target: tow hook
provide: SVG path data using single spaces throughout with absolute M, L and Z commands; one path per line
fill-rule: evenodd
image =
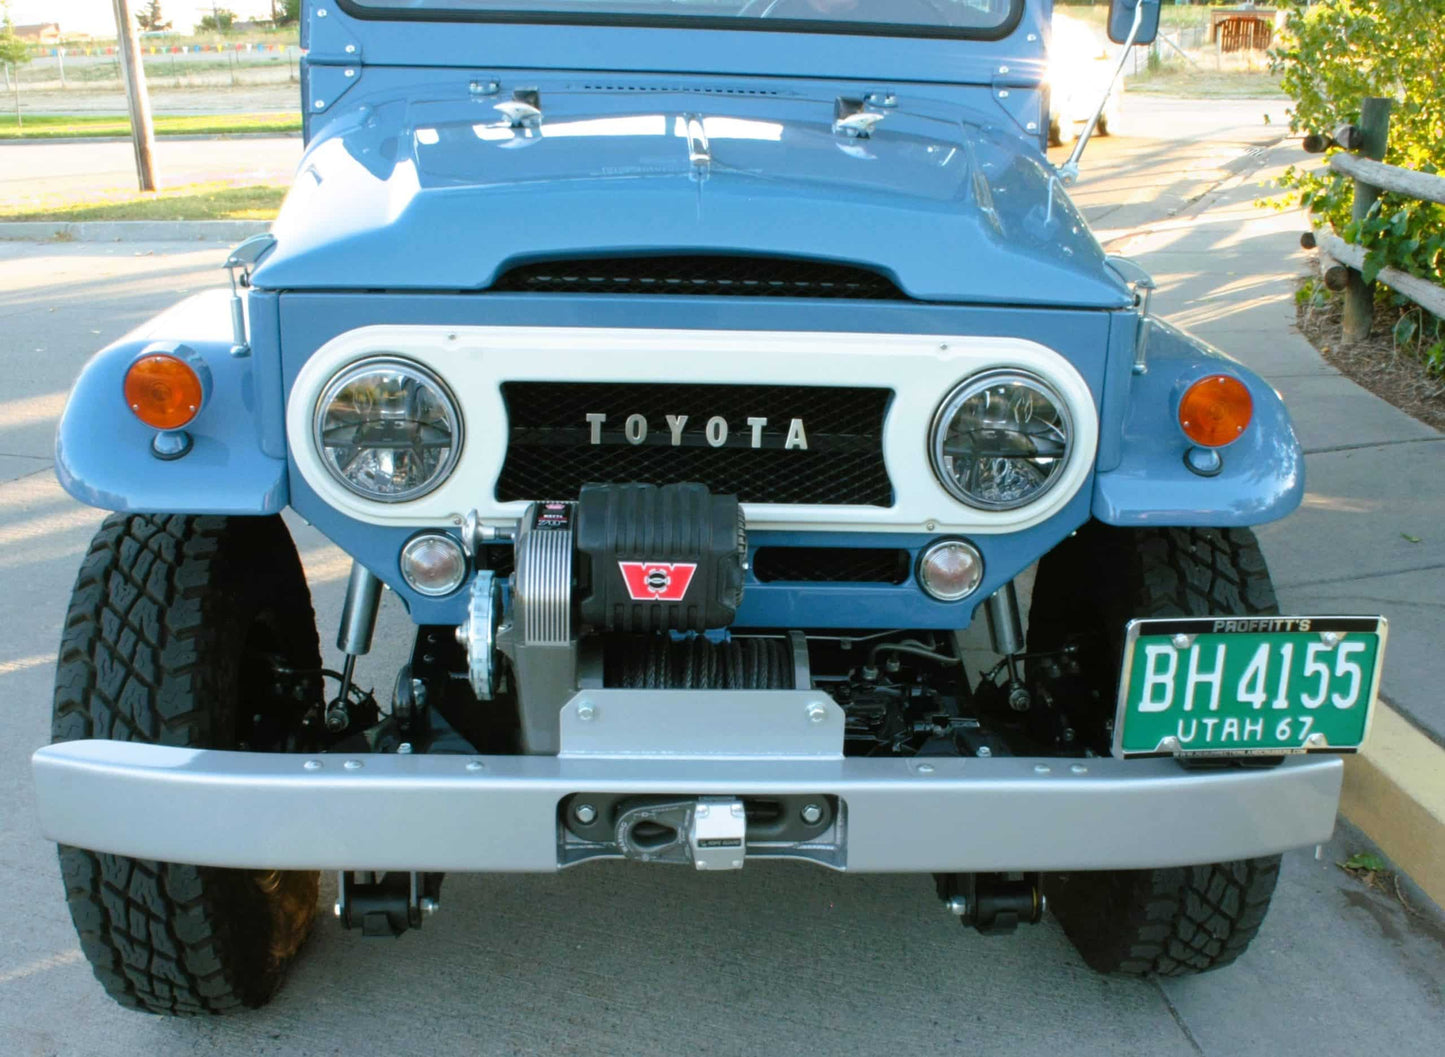
M 440 889 L 444 873 L 340 871 L 338 875 L 338 894 L 333 911 L 345 929 L 359 928 L 365 937 L 394 938 L 411 929 L 420 929 L 423 920 L 440 908 Z
M 648 802 L 627 808 L 619 814 L 616 824 L 616 840 L 625 857 L 645 862 L 693 864 L 697 870 L 722 870 L 741 869 L 745 860 L 746 812 L 743 800 L 727 797 L 702 797 L 695 800 Z
M 1008 875 L 1002 874 L 935 874 L 936 890 L 946 909 L 957 917 L 962 925 L 974 928 L 985 936 L 1012 933 L 1020 923 L 1035 924 L 1041 922 L 1048 901 L 1039 887 L 1039 874 Z

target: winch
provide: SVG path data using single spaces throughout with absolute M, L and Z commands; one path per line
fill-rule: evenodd
M 576 502 L 550 501 L 530 504 L 517 530 L 510 590 L 488 572 L 474 577 L 468 620 L 457 633 L 467 650 L 472 688 L 479 700 L 489 700 L 497 684 L 496 653 L 508 657 L 515 676 L 523 747 L 529 754 L 559 751 L 558 710 L 581 687 L 602 685 L 707 688 L 761 688 L 793 686 L 793 672 L 785 640 L 714 641 L 703 634 L 730 626 L 742 601 L 747 534 L 737 496 L 712 494 L 704 484 L 586 484 Z

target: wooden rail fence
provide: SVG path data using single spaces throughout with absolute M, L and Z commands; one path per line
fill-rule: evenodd
M 1384 164 L 1391 104 L 1389 99 L 1368 98 L 1363 101 L 1361 119 L 1357 126 L 1344 126 L 1331 137 L 1317 134 L 1305 138 L 1305 149 L 1318 153 L 1333 145 L 1347 148 L 1329 157 L 1329 168 L 1354 179 L 1353 219 L 1363 222 L 1383 191 L 1445 205 L 1445 177 Z M 1344 293 L 1344 329 L 1346 340 L 1357 341 L 1368 336 L 1373 320 L 1373 284 L 1364 283 L 1362 274 L 1368 254 L 1364 247 L 1348 243 L 1334 233 L 1322 230 L 1302 235 L 1303 246 L 1320 249 L 1322 270 L 1327 287 Z M 1445 288 L 1392 267 L 1381 268 L 1376 279 L 1440 318 L 1445 319 Z

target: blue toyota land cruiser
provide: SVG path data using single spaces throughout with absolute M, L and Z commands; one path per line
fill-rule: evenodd
M 1079 153 L 1058 169 L 1047 161 L 1049 0 L 309 0 L 303 7 L 305 154 L 275 228 L 232 251 L 232 288 L 192 297 L 95 356 L 75 383 L 56 441 L 60 481 L 80 501 L 111 510 L 81 566 L 60 647 L 52 743 L 33 756 L 43 830 L 59 843 L 67 900 L 96 977 L 122 1005 L 163 1013 L 223 1012 L 266 1002 L 313 925 L 320 870 L 337 871 L 336 917 L 367 935 L 400 935 L 437 910 L 445 871 L 549 871 L 614 858 L 712 871 L 771 857 L 837 870 L 932 873 L 942 904 L 966 926 L 1001 933 L 1053 911 L 1087 963 L 1102 972 L 1190 974 L 1232 962 L 1261 926 L 1284 850 L 1330 837 L 1343 761 L 1364 740 L 1383 656 L 1378 617 L 1282 617 L 1251 526 L 1287 515 L 1303 495 L 1302 454 L 1278 395 L 1242 365 L 1148 315 L 1149 276 L 1103 251 L 1066 193 Z M 281 513 L 289 507 L 353 558 L 333 670 L 324 668 L 306 579 Z M 370 649 L 383 588 L 405 604 L 416 637 L 392 689 L 358 687 L 353 664 Z M 1114 0 L 1109 32 L 1122 45 L 1152 39 L 1157 0 Z M 992 651 L 963 647 L 974 621 L 986 621 Z

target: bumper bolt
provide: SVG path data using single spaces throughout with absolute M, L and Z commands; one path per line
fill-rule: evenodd
M 951 913 L 959 917 L 964 917 L 968 915 L 969 911 L 969 906 L 967 898 L 961 895 L 956 895 L 945 901 L 945 908 Z
M 595 706 L 587 702 L 578 704 L 576 712 L 577 717 L 580 721 L 587 722 L 594 720 L 596 713 Z
M 818 805 L 809 803 L 803 807 L 800 814 L 803 822 L 809 825 L 814 825 L 821 821 L 823 814 L 822 808 Z
M 597 817 L 597 813 L 596 809 L 593 805 L 584 803 L 577 806 L 574 811 L 574 816 L 578 822 L 585 825 L 590 824 L 595 821 Z
M 814 703 L 807 706 L 806 715 L 810 722 L 816 724 L 821 724 L 827 719 L 827 710 L 821 703 Z
M 430 916 L 436 912 L 439 908 L 438 901 L 430 897 L 422 897 L 418 902 L 418 908 L 423 916 Z
M 992 751 L 990 747 L 986 745 L 980 745 L 977 749 L 975 755 L 980 758 L 990 758 L 992 755 Z

